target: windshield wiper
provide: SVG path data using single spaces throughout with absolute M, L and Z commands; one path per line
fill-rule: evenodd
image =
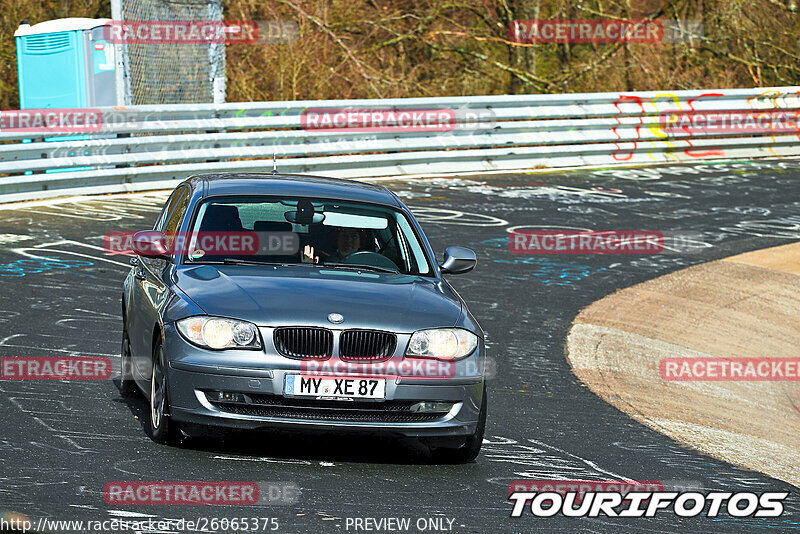
M 224 258 L 222 261 L 223 264 L 230 265 L 270 265 L 274 266 L 285 265 L 288 263 L 251 260 L 231 258 Z
M 299 262 L 275 262 L 252 260 L 233 258 L 225 258 L 220 261 L 191 262 L 194 264 L 214 264 L 237 265 L 263 265 L 267 266 L 298 265 L 322 268 L 329 267 L 356 270 L 364 270 L 387 273 L 400 274 L 399 270 L 370 265 L 335 263 L 321 263 Z
M 399 274 L 399 270 L 382 267 L 375 266 L 371 265 L 351 264 L 339 263 L 327 263 L 327 262 L 321 265 L 324 267 L 346 268 L 358 270 L 365 270 L 388 273 Z

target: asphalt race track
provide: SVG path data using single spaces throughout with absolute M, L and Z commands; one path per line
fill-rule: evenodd
M 190 443 L 183 449 L 155 445 L 144 432 L 148 407 L 143 399 L 124 401 L 114 381 L 54 382 L 0 381 L 3 432 L 0 438 L 0 510 L 12 510 L 33 518 L 102 520 L 117 517 L 199 518 L 277 517 L 280 532 L 346 532 L 346 518 L 408 517 L 413 527 L 419 518 L 442 518 L 451 532 L 523 532 L 544 531 L 621 532 L 719 532 L 788 531 L 800 529 L 800 503 L 795 486 L 699 454 L 637 423 L 590 392 L 573 375 L 564 356 L 564 341 L 571 322 L 581 308 L 612 292 L 686 266 L 800 239 L 800 159 L 446 178 L 384 182 L 403 197 L 420 220 L 439 255 L 450 244 L 474 247 L 480 261 L 475 272 L 450 278 L 488 334 L 489 350 L 496 371 L 489 383 L 489 416 L 484 446 L 477 462 L 467 465 L 434 465 L 427 449 L 413 441 L 300 433 L 230 433 Z M 99 197 L 74 203 L 0 210 L 0 356 L 108 355 L 119 370 L 121 283 L 128 269 L 126 259 L 102 254 L 103 233 L 150 228 L 166 196 L 159 194 Z M 679 518 L 667 510 L 650 519 L 612 518 L 589 519 L 509 517 L 508 483 L 517 479 L 685 481 L 719 491 L 791 491 L 781 518 Z M 506 242 L 510 227 L 537 227 L 698 232 L 698 250 L 685 254 L 548 256 L 512 255 Z M 101 490 L 108 481 L 209 480 L 282 482 L 296 485 L 301 491 L 296 503 L 253 507 L 185 506 L 106 506 Z M 38 258 L 61 258 L 60 269 Z

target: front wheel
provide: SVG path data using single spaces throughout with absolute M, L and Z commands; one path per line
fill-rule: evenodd
M 445 462 L 457 464 L 470 463 L 476 459 L 480 451 L 482 444 L 485 430 L 487 413 L 487 394 L 485 385 L 484 385 L 482 397 L 482 402 L 479 414 L 479 418 L 475 433 L 467 437 L 464 444 L 460 447 L 455 449 L 451 448 L 440 448 L 435 451 L 437 457 Z
M 155 442 L 165 444 L 179 444 L 181 439 L 180 425 L 169 417 L 169 403 L 167 387 L 166 362 L 166 356 L 160 339 L 154 350 L 150 391 L 150 425 L 151 437 Z

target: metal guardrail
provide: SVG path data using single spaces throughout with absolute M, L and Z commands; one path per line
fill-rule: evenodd
M 800 110 L 800 86 L 752 89 L 548 95 L 515 95 L 403 99 L 195 104 L 98 109 L 103 123 L 85 139 L 69 138 L 70 133 L 0 129 L 0 176 L 0 200 L 4 202 L 68 195 L 169 188 L 188 176 L 200 172 L 269 171 L 275 151 L 279 171 L 349 178 L 568 167 L 590 165 L 597 166 L 800 155 L 800 130 L 779 133 L 769 130 L 683 129 L 665 128 L 664 117 L 674 112 L 715 113 L 749 110 L 766 113 L 778 110 L 794 113 L 796 130 Z M 302 119 L 307 110 L 344 110 L 446 110 L 453 116 L 450 130 L 439 132 L 413 128 L 381 129 L 309 129 Z

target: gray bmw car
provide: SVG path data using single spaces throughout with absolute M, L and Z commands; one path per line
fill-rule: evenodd
M 444 461 L 467 462 L 476 459 L 482 443 L 487 412 L 484 335 L 480 327 L 443 275 L 469 272 L 476 264 L 475 253 L 463 247 L 448 247 L 440 264 L 416 219 L 402 201 L 386 187 L 345 180 L 274 174 L 213 174 L 193 176 L 175 188 L 152 229 L 133 235 L 131 269 L 124 282 L 121 392 L 127 394 L 140 390 L 150 402 L 150 432 L 157 443 L 176 443 L 192 429 L 214 426 L 244 429 L 296 428 L 375 432 L 422 438 Z

